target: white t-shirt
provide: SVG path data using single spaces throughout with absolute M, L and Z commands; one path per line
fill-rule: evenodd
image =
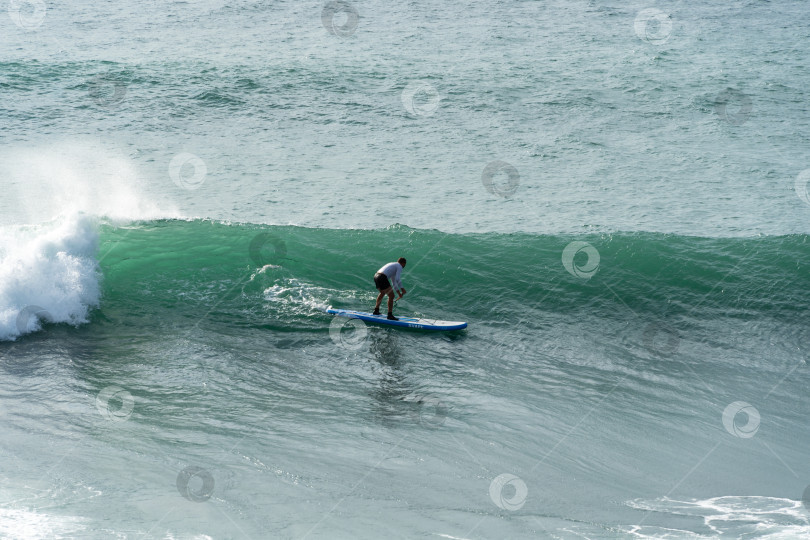
M 377 271 L 386 275 L 393 286 L 397 292 L 403 288 L 400 277 L 403 267 L 397 262 L 392 262 L 385 265 Z

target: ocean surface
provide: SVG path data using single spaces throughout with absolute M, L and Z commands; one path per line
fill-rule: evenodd
M 486 0 L 474 3 L 386 2 L 11 0 L 0 14 L 0 511 L 0 538 L 243 539 L 810 538 L 810 366 L 810 212 L 809 11 L 804 1 L 649 2 Z M 463 332 L 433 333 L 368 325 L 324 314 L 325 308 L 372 309 L 374 271 L 400 256 L 408 259 L 396 313 L 470 323 Z

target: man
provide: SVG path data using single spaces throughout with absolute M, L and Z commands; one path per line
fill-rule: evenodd
M 388 297 L 388 320 L 399 320 L 392 313 L 394 301 L 394 290 L 399 290 L 399 299 L 407 292 L 402 286 L 400 276 L 406 264 L 406 258 L 399 258 L 397 262 L 392 262 L 385 265 L 374 275 L 374 282 L 376 287 L 380 292 L 377 299 L 373 315 L 381 315 L 379 310 L 382 299 L 387 293 Z

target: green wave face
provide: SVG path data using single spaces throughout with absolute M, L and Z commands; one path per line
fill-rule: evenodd
M 642 233 L 569 237 L 516 234 L 479 234 L 459 235 L 394 226 L 384 230 L 330 230 L 197 221 L 144 222 L 125 228 L 102 226 L 100 259 L 104 280 L 101 317 L 158 317 L 163 323 L 177 319 L 221 322 L 230 325 L 294 329 L 324 326 L 325 316 L 313 317 L 329 305 L 339 308 L 370 309 L 376 296 L 371 277 L 380 266 L 403 255 L 408 261 L 402 280 L 409 293 L 397 308 L 405 313 L 478 323 L 517 324 L 528 319 L 549 320 L 559 316 L 611 318 L 640 317 L 691 318 L 772 316 L 803 319 L 810 283 L 805 266 L 809 250 L 806 236 L 765 237 L 752 239 L 704 238 Z

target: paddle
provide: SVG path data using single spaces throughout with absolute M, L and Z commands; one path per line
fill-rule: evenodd
M 395 301 L 394 299 L 395 305 L 398 300 L 399 300 L 403 298 L 404 294 L 400 294 L 398 298 L 395 298 Z

